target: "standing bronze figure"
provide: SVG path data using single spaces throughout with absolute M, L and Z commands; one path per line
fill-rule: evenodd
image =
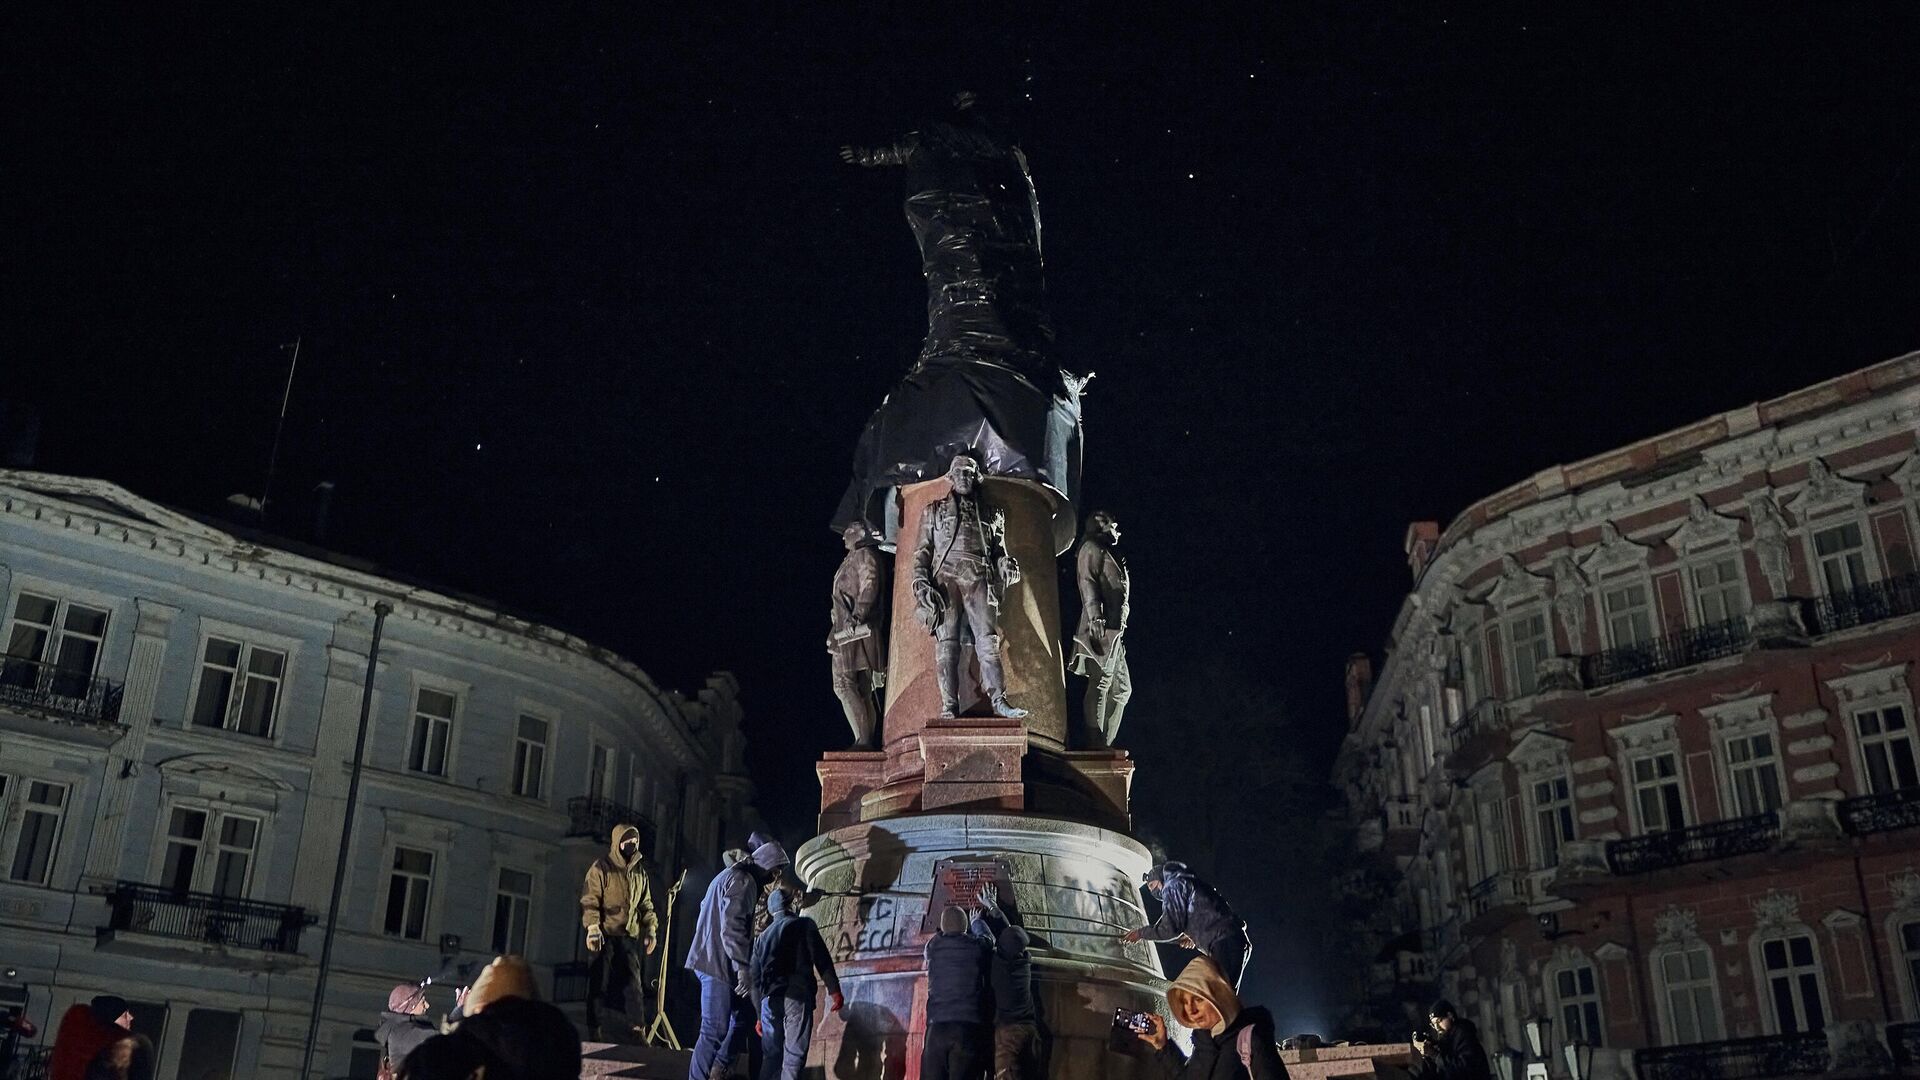
M 863 521 L 853 521 L 842 531 L 846 554 L 833 577 L 830 630 L 826 643 L 832 662 L 832 687 L 843 707 L 854 737 L 854 749 L 873 749 L 876 744 L 878 709 L 874 698 L 885 683 L 886 657 L 886 595 L 890 574 L 886 557 L 870 527 Z
M 952 492 L 923 511 L 914 558 L 913 589 L 919 618 L 936 639 L 936 673 L 942 701 L 941 718 L 952 718 L 959 714 L 958 691 L 963 647 L 972 640 L 980 669 L 980 682 L 996 715 L 1009 718 L 1025 717 L 1027 712 L 1007 702 L 998 619 L 1001 596 L 1022 577 L 1017 561 L 1005 551 L 1005 514 L 985 507 L 979 498 L 980 468 L 971 456 L 956 454 L 946 474 Z
M 1082 607 L 1070 662 L 1073 671 L 1089 678 L 1084 707 L 1084 735 L 1087 745 L 1096 749 L 1112 746 L 1132 689 L 1123 638 L 1129 614 L 1130 580 L 1125 562 L 1113 552 L 1121 536 L 1117 520 L 1107 511 L 1095 511 L 1088 520 L 1085 538 L 1076 552 L 1076 576 Z

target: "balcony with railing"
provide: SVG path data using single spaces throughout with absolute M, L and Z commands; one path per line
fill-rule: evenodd
M 1781 834 L 1779 816 L 1775 811 L 1762 814 L 1684 827 L 1680 829 L 1649 833 L 1608 842 L 1606 862 L 1614 875 L 1634 875 L 1674 869 L 1678 867 L 1768 851 L 1778 842 Z
M 1920 574 L 1906 574 L 1892 577 L 1819 598 L 1811 603 L 1814 633 L 1825 634 L 1920 612 Z
M 1594 689 L 1633 679 L 1692 666 L 1710 660 L 1737 654 L 1750 647 L 1753 639 L 1746 617 L 1738 617 L 1721 622 L 1687 629 L 1661 637 L 1609 649 L 1585 658 L 1583 662 L 1583 681 L 1587 688 Z
M 66 720 L 95 725 L 118 724 L 123 690 L 121 684 L 99 676 L 37 661 L 13 657 L 0 658 L 0 716 L 8 708 L 48 715 Z
M 278 969 L 305 963 L 301 950 L 302 932 L 318 920 L 303 908 L 121 881 L 107 894 L 108 922 L 96 932 L 100 948 L 175 961 L 188 954 L 204 962 L 250 969 L 264 967 Z
M 1506 746 L 1508 732 L 1507 710 L 1504 702 L 1492 698 L 1482 700 L 1469 709 L 1446 732 L 1446 763 L 1448 770 L 1458 775 L 1466 775 L 1481 767 Z
M 1821 1032 L 1756 1037 L 1642 1049 L 1635 1052 L 1635 1072 L 1643 1080 L 1766 1080 L 1777 1078 L 1824 1075 L 1830 1057 L 1827 1037 Z
M 1860 796 L 1840 801 L 1838 815 L 1845 831 L 1851 835 L 1860 836 L 1909 828 L 1920 824 L 1920 787 L 1909 787 L 1887 792 Z
M 10 1080 L 47 1080 L 53 1049 L 51 1045 L 41 1046 L 20 1046 L 13 1049 L 10 1062 L 0 1062 L 0 1076 Z
M 1531 896 L 1529 875 L 1519 871 L 1502 871 L 1489 876 L 1470 888 L 1466 899 L 1463 932 L 1472 935 L 1487 933 L 1525 917 Z
M 655 852 L 656 828 L 650 817 L 614 800 L 596 796 L 577 796 L 567 801 L 569 823 L 566 837 L 594 839 L 609 843 L 614 827 L 621 825 L 632 825 L 641 833 L 642 851 L 650 855 Z

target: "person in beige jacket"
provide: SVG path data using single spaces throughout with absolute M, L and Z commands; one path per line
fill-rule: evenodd
M 644 1005 L 643 955 L 650 955 L 655 948 L 659 922 L 652 902 L 650 882 L 641 855 L 640 830 L 629 824 L 614 828 L 608 853 L 595 859 L 586 872 L 580 901 L 587 948 L 591 955 L 586 1009 L 589 1040 L 602 1039 L 599 1009 L 605 1006 L 619 1018 L 613 1030 L 604 1033 L 622 1041 L 645 1030 L 641 1022 Z

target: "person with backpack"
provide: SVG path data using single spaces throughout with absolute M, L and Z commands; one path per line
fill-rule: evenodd
M 844 1009 L 844 1000 L 830 953 L 813 920 L 792 910 L 793 896 L 783 888 L 767 894 L 772 923 L 756 940 L 750 964 L 750 975 L 759 1013 L 756 1030 L 762 1039 L 762 1072 L 758 1080 L 799 1080 L 810 1048 L 817 988 L 815 974 L 825 984 L 834 1014 Z
M 1187 1056 L 1169 1037 L 1164 1019 L 1158 1015 L 1150 1016 L 1146 1030 L 1137 1032 L 1139 1038 L 1154 1048 L 1153 1073 L 1163 1080 L 1284 1080 L 1289 1075 L 1276 1047 L 1274 1020 L 1265 1007 L 1243 1007 L 1234 989 L 1212 959 L 1203 955 L 1191 961 L 1169 987 L 1166 1000 L 1177 1022 L 1191 1030 L 1193 1052 Z
M 438 1027 L 426 1017 L 428 1001 L 425 985 L 406 982 L 397 985 L 390 991 L 386 1009 L 376 1030 L 376 1039 L 382 1051 L 381 1077 L 391 1077 L 397 1073 L 398 1067 L 416 1047 L 439 1033 Z
M 1238 990 L 1252 950 L 1245 922 L 1239 918 L 1218 891 L 1194 874 L 1183 862 L 1169 861 L 1150 870 L 1144 877 L 1143 885 L 1158 898 L 1162 909 L 1159 919 L 1149 925 L 1126 932 L 1123 941 L 1176 942 L 1212 958 L 1229 983 Z

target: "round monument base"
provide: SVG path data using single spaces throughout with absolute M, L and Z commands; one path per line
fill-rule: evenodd
M 1052 1038 L 1049 1076 L 1130 1078 L 1147 1074 L 1145 1058 L 1117 1053 L 1107 1047 L 1115 1008 L 1166 1014 L 1160 963 L 1151 945 L 1122 943 L 1119 934 L 1146 921 L 1135 886 L 1150 863 L 1147 849 L 1124 834 L 1070 821 L 1018 814 L 924 814 L 844 826 L 810 840 L 796 852 L 795 869 L 811 888 L 831 894 L 809 909 L 832 953 L 847 1001 L 841 1018 L 819 1013 L 808 1063 L 830 1080 L 912 1080 L 918 1076 L 927 997 L 922 953 L 938 915 L 928 916 L 936 864 L 945 859 L 999 859 L 1010 870 L 1014 904 L 1031 935 L 1037 990 Z

